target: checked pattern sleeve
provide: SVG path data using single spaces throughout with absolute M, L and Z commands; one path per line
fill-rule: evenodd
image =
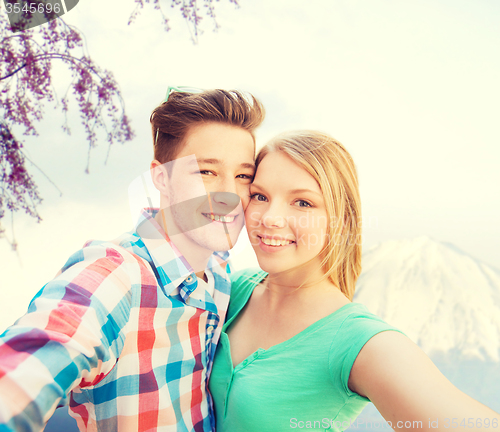
M 67 404 L 69 392 L 77 387 L 81 389 L 94 385 L 108 375 L 115 365 L 123 347 L 125 338 L 124 329 L 129 319 L 132 283 L 141 284 L 142 264 L 136 256 L 111 247 L 86 247 L 72 255 L 56 278 L 44 286 L 32 301 L 26 314 L 0 336 L 0 431 L 17 430 L 37 431 L 42 429 L 57 407 Z M 82 418 L 88 418 L 88 413 L 81 412 Z

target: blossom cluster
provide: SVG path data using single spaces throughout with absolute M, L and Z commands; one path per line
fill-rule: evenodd
M 124 109 L 124 105 L 118 85 L 111 72 L 103 69 L 92 60 L 86 50 L 81 33 L 75 28 L 66 24 L 62 19 L 58 18 L 38 27 L 23 29 L 22 22 L 17 24 L 20 28 L 11 28 L 5 14 L 0 11 L 0 233 L 0 237 L 3 231 L 1 224 L 7 210 L 14 212 L 21 210 L 40 220 L 36 207 L 41 201 L 36 185 L 26 165 L 26 157 L 23 153 L 23 142 L 19 135 L 37 135 L 36 123 L 44 117 L 44 106 L 49 102 L 57 102 L 66 120 L 63 125 L 65 132 L 70 133 L 67 121 L 70 99 L 76 100 L 88 144 L 90 149 L 98 143 L 98 130 L 104 131 L 108 144 L 129 141 L 134 135 Z M 57 95 L 53 83 L 53 67 L 57 61 L 65 65 L 71 77 L 65 94 L 61 97 Z
M 220 0 L 170 0 L 170 7 L 173 9 L 178 8 L 183 18 L 188 26 L 193 43 L 198 43 L 198 37 L 202 32 L 200 27 L 204 15 L 213 21 L 215 31 L 219 28 L 216 18 L 214 4 Z M 135 0 L 136 6 L 129 19 L 129 25 L 134 21 L 146 4 L 151 4 L 161 15 L 164 28 L 167 32 L 171 29 L 169 19 L 161 6 L 167 2 L 160 2 L 160 0 Z M 239 6 L 238 0 L 227 0 L 236 6 Z

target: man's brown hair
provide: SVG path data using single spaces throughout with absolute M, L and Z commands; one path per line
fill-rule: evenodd
M 150 117 L 152 129 L 154 148 L 154 158 L 163 164 L 173 160 L 179 151 L 183 141 L 191 127 L 201 124 L 215 122 L 241 127 L 249 132 L 255 140 L 254 131 L 263 121 L 265 114 L 262 104 L 252 95 L 244 95 L 240 92 L 233 90 L 229 91 L 218 89 L 214 89 L 196 93 L 174 92 L 170 94 L 167 101 L 155 108 Z

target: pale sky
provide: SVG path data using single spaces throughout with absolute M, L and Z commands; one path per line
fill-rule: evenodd
M 27 217 L 15 215 L 14 230 L 19 249 L 16 255 L 5 241 L 0 241 L 0 331 L 24 313 L 31 298 L 88 239 L 109 240 L 132 228 L 127 194 L 128 184 L 148 168 L 152 155 L 149 114 L 161 102 L 169 85 L 249 90 L 264 103 L 268 115 L 257 136 L 259 146 L 281 131 L 296 129 L 318 129 L 337 137 L 351 153 L 358 167 L 364 216 L 364 247 L 388 240 L 428 235 L 437 240 L 449 242 L 487 264 L 500 268 L 500 169 L 500 104 L 500 4 L 494 0 L 397 0 L 240 0 L 240 9 L 222 0 L 215 7 L 221 29 L 214 34 L 209 21 L 196 46 L 191 42 L 186 24 L 168 5 L 172 30 L 165 34 L 159 16 L 149 7 L 138 17 L 135 24 L 127 26 L 128 17 L 136 4 L 132 1 L 81 0 L 77 7 L 67 14 L 66 20 L 84 32 L 91 56 L 101 66 L 113 72 L 122 89 L 127 111 L 137 136 L 133 142 L 112 147 L 107 165 L 103 165 L 108 148 L 103 138 L 91 156 L 90 175 L 84 174 L 88 148 L 77 118 L 70 107 L 71 136 L 66 136 L 60 127 L 64 120 L 60 111 L 47 106 L 45 120 L 39 124 L 40 137 L 26 139 L 26 152 L 62 191 L 63 196 L 33 168 L 44 202 L 39 209 L 44 222 L 37 224 Z M 62 92 L 69 81 L 64 69 L 58 69 L 54 84 Z M 235 256 L 236 266 L 247 265 L 253 258 L 250 251 Z

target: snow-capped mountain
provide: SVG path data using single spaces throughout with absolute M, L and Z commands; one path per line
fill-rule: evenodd
M 384 242 L 365 251 L 363 255 L 363 270 L 357 285 L 354 301 L 365 304 L 369 310 L 403 331 L 431 357 L 450 352 L 459 353 L 462 359 L 478 359 L 495 362 L 500 361 L 500 272 L 466 254 L 451 244 L 439 242 L 428 237 L 420 237 L 415 239 Z
M 459 389 L 496 411 L 500 413 L 500 272 L 479 261 L 450 244 L 437 241 L 425 236 L 413 239 L 383 242 L 363 252 L 363 270 L 356 287 L 355 301 L 365 304 L 369 310 L 403 331 L 424 350 L 447 378 Z M 346 431 L 367 432 L 375 428 L 359 426 L 365 424 L 385 424 L 382 417 L 373 405 L 369 404 L 357 420 L 357 426 Z

